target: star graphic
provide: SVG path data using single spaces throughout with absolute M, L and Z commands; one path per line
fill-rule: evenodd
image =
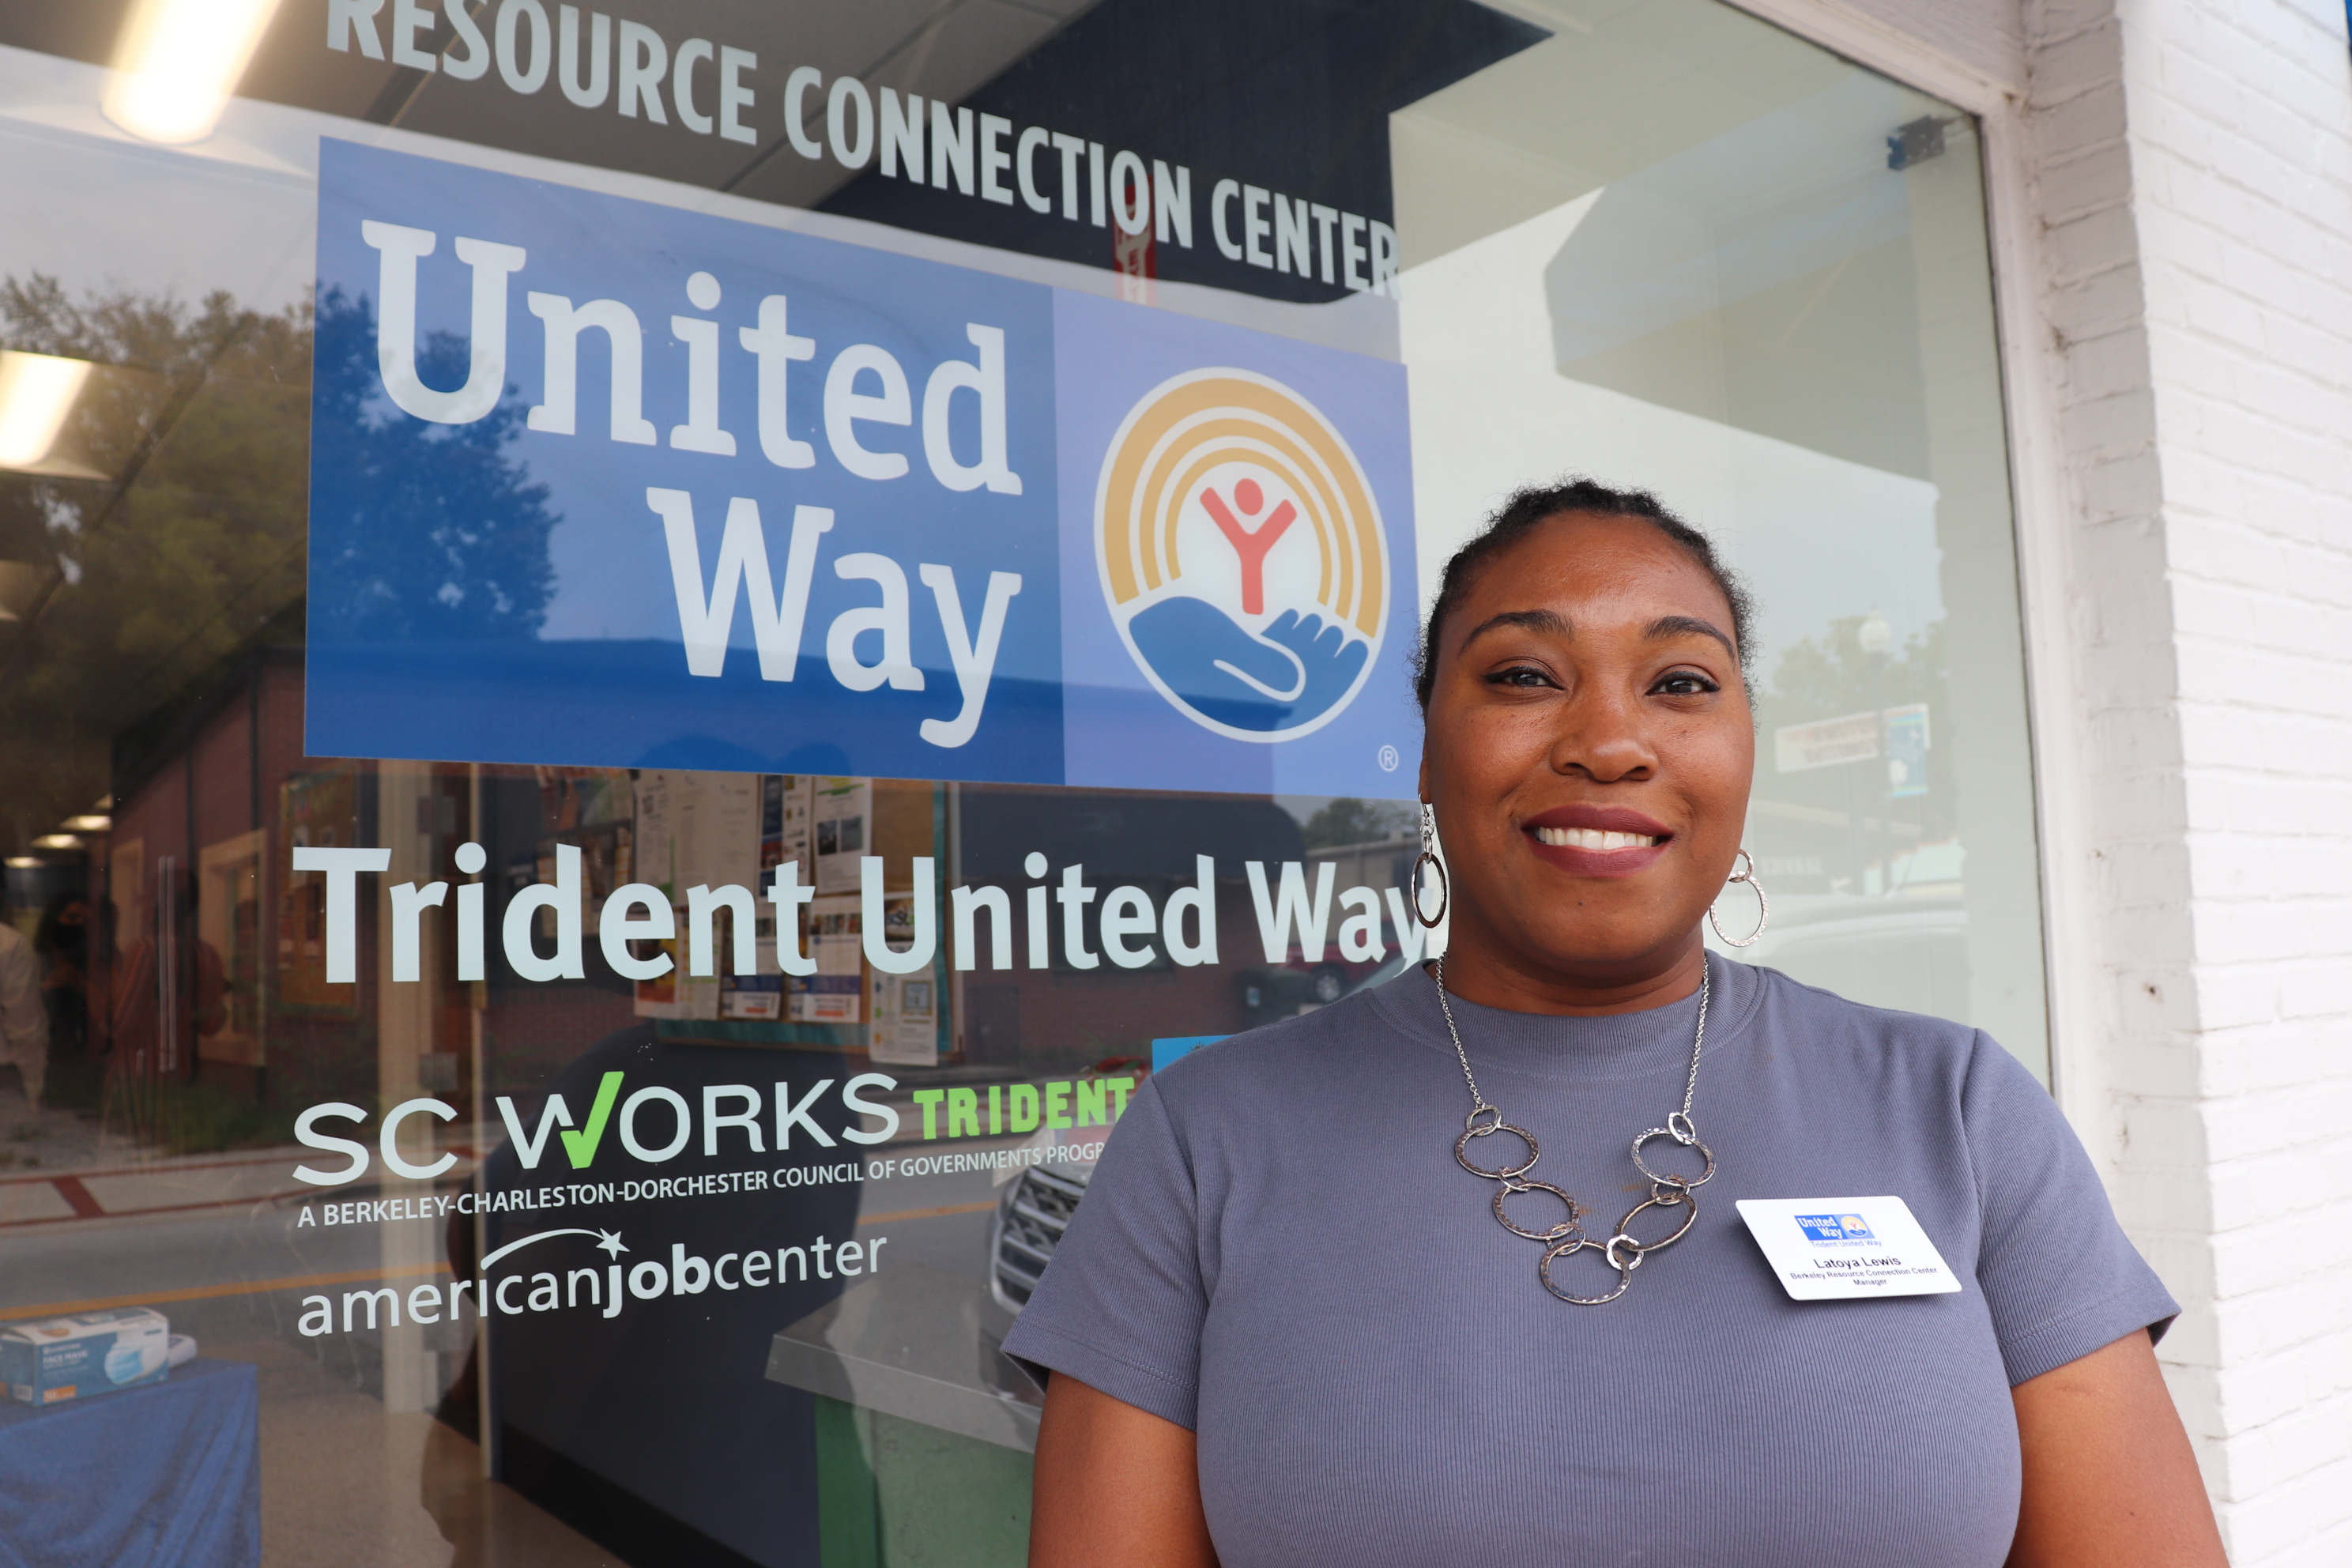
M 628 1250 L 622 1243 L 618 1232 L 606 1232 L 599 1229 L 596 1234 L 602 1238 L 596 1245 L 597 1248 L 607 1252 L 608 1256 L 616 1257 Z

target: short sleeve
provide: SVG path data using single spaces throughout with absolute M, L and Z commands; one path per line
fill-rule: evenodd
M 1189 1161 L 1153 1083 L 1148 1081 L 1118 1122 L 1072 1221 L 1004 1345 L 1005 1352 L 1032 1368 L 1063 1373 L 1118 1399 L 1189 1428 L 1194 1427 L 1201 1337 L 1207 1300 L 1197 1240 L 1197 1193 Z
M 2088 1354 L 2139 1328 L 2160 1334 L 2180 1309 L 2122 1230 L 2091 1160 L 2052 1098 L 2012 1056 L 1979 1033 L 1963 1093 L 1963 1121 L 1983 1207 L 1977 1275 L 2012 1386 Z

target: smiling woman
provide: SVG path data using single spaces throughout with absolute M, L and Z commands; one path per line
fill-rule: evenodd
M 2195 1495 L 2146 1346 L 2174 1305 L 2125 1246 L 2047 1084 L 2168 1247 L 2197 1124 L 2147 1107 L 2213 1013 L 2140 895 L 2200 907 L 2171 818 L 2181 757 L 2143 674 L 2172 669 L 2181 575 L 2121 569 L 2156 547 L 2083 443 L 2036 301 L 2071 159 L 2032 122 L 2012 0 L 1864 5 L 1936 21 L 1855 33 L 1847 0 L 23 0 L 0 8 L 0 1541 L 27 1561 L 132 1559 L 161 1522 L 223 1528 L 192 1560 L 714 1568 L 1006 1568 L 1038 1562 L 1990 1563 L 2048 1555 L 2056 1517 L 2160 1563 L 2117 1511 L 2204 1530 L 2111 1478 Z M 167 1317 L 172 1364 L 34 1405 L 7 1345 L 86 1312 Z M 2195 1317 L 2168 1342 L 2223 1449 L 2231 1432 Z M 2250 1006 L 2328 956 L 2291 941 L 2229 982 Z M 2234 1052 L 2307 1028 L 2285 1004 L 2210 1038 Z M 2080 1411 L 2137 1447 L 2084 1449 Z M 2182 1300 L 2221 1300 L 2187 1247 Z
M 2219 1564 L 2221 1548 L 2150 1349 L 2178 1309 L 2120 1232 L 2082 1147 L 2025 1068 L 1977 1029 L 1864 1005 L 1706 952 L 1699 923 L 1743 857 L 1756 734 L 1743 672 L 1749 605 L 1707 542 L 1648 496 L 1582 482 L 1518 494 L 1448 565 L 1423 644 L 1423 808 L 1443 831 L 1452 934 L 1444 956 L 1330 1007 L 1190 1053 L 1142 1089 L 1005 1349 L 1051 1374 L 1037 1454 L 1032 1563 L 1405 1565 L 1453 1561 L 1475 1539 L 1482 1557 L 1790 1564 Z
M 1705 540 L 1649 497 L 1582 482 L 1520 492 L 1448 567 L 1430 618 L 1417 689 L 1429 728 L 1421 793 L 1435 807 L 1462 899 L 1453 929 L 1457 984 L 1501 1006 L 1539 1004 L 1520 977 L 1547 973 L 1546 953 L 1566 952 L 1580 985 L 1648 968 L 1657 974 L 1621 981 L 1667 997 L 1695 988 L 1702 957 L 1694 932 L 1737 858 L 1756 751 L 1740 654 L 1750 615 L 1747 596 Z M 1578 767 L 1596 788 L 1563 794 L 1561 765 Z M 1559 899 L 1561 875 L 1576 879 L 1572 901 Z

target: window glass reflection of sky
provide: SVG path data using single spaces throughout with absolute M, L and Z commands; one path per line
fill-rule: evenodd
M 1600 204 L 1597 192 L 1407 271 L 1402 306 L 1404 352 L 1412 380 L 1415 480 L 1425 599 L 1444 562 L 1513 484 L 1576 469 L 1612 484 L 1652 487 L 1725 542 L 1760 600 L 1757 669 L 1768 677 L 1779 648 L 1842 617 L 1879 607 L 1901 639 L 1940 617 L 1934 527 L 1935 489 L 1927 480 L 1849 460 L 1564 376 L 1556 363 L 1546 270 Z

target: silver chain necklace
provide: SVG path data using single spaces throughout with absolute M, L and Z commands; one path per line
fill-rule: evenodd
M 1643 1258 L 1681 1239 L 1694 1226 L 1697 1213 L 1693 1189 L 1711 1178 L 1717 1167 L 1712 1152 L 1699 1141 L 1690 1115 L 1704 1044 L 1711 979 L 1704 956 L 1697 1022 L 1682 1106 L 1661 1125 L 1641 1132 L 1632 1141 L 1631 1158 L 1638 1172 L 1652 1183 L 1650 1195 L 1627 1212 L 1605 1243 L 1585 1237 L 1579 1222 L 1591 1210 L 1558 1186 L 1524 1178 L 1540 1156 L 1538 1142 L 1528 1131 L 1503 1121 L 1503 1111 L 1486 1100 L 1476 1082 L 1451 1009 L 1441 957 L 1433 963 L 1441 1005 L 1474 1105 L 1454 1151 L 1458 1163 L 1475 1175 L 1498 1184 L 1491 1205 L 1494 1217 L 1511 1234 L 1546 1246 L 1537 1269 L 1543 1287 L 1560 1300 L 1581 1305 L 1604 1305 L 1624 1294 Z M 1579 1296 L 1563 1289 L 1550 1276 L 1554 1260 L 1585 1248 L 1598 1250 L 1620 1276 L 1614 1289 L 1601 1296 Z M 1567 1218 L 1540 1232 L 1525 1227 L 1509 1217 L 1506 1202 L 1514 1195 L 1538 1191 L 1553 1194 L 1567 1207 Z M 1696 1179 L 1655 1173 L 1643 1161 L 1644 1145 L 1660 1138 L 1696 1150 L 1705 1163 Z M 1501 1131 L 1525 1142 L 1528 1157 L 1517 1164 L 1492 1170 L 1477 1167 L 1467 1156 L 1470 1142 Z M 1685 1209 L 1680 1225 L 1663 1239 L 1643 1243 L 1629 1230 L 1638 1215 L 1653 1207 Z

